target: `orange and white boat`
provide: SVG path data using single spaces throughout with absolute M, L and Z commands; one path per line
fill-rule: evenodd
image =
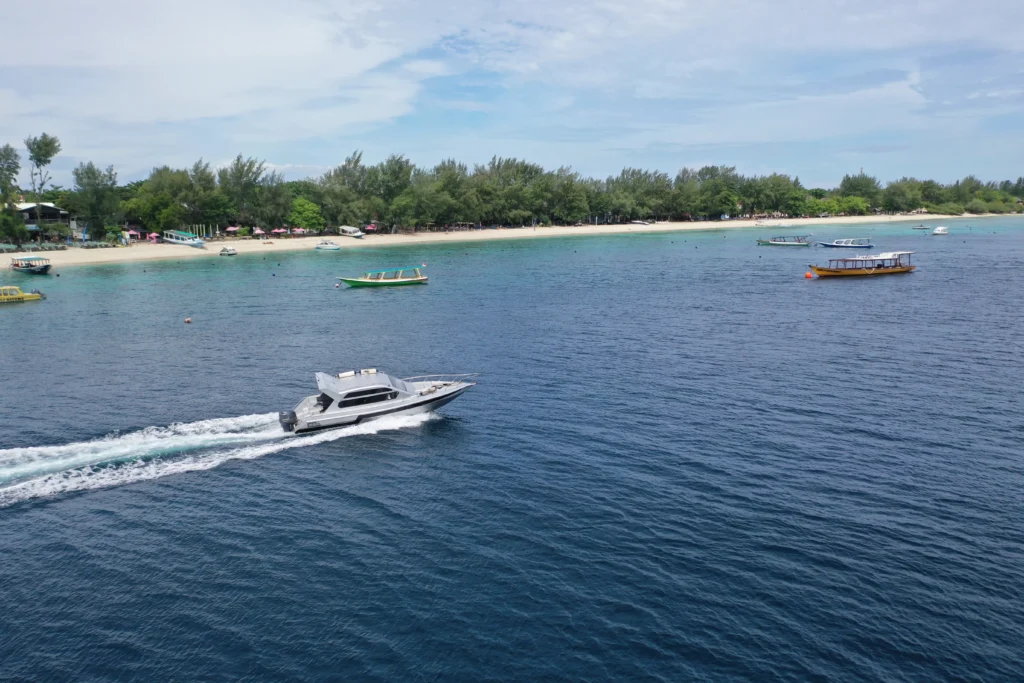
M 865 276 L 904 273 L 909 273 L 917 268 L 911 264 L 910 256 L 915 252 L 903 251 L 883 253 L 872 256 L 857 256 L 845 258 L 829 259 L 829 266 L 825 267 L 811 264 L 809 268 L 819 277 L 848 276 Z

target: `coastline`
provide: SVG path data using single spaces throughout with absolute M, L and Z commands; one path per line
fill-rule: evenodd
M 713 222 L 668 222 L 645 225 L 596 225 L 487 229 L 467 231 L 385 235 L 368 235 L 361 240 L 338 236 L 327 236 L 343 249 L 410 245 L 556 237 L 721 230 L 749 230 L 785 227 L 796 234 L 804 227 L 836 225 L 876 224 L 959 219 L 965 216 L 915 215 L 780 219 L 759 220 L 759 225 L 747 218 Z M 77 248 L 43 254 L 55 267 L 138 262 L 171 259 L 217 257 L 222 246 L 232 246 L 239 254 L 270 253 L 313 250 L 322 237 L 297 237 L 273 240 L 271 245 L 257 239 L 233 239 L 211 242 L 205 250 L 181 245 L 140 243 L 129 247 L 84 250 Z M 970 218 L 994 217 L 1002 214 L 978 214 Z

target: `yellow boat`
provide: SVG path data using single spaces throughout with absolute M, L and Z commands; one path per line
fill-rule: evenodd
M 45 295 L 37 290 L 27 293 L 22 292 L 20 288 L 16 286 L 0 286 L 0 303 L 12 303 L 45 299 Z
M 865 276 L 904 273 L 910 273 L 917 268 L 910 263 L 910 257 L 914 252 L 905 251 L 884 253 L 873 256 L 860 256 L 836 259 L 830 259 L 828 267 L 809 265 L 810 269 L 819 277 L 848 276 Z

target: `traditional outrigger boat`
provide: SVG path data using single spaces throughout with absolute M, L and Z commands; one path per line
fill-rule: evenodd
M 37 290 L 26 293 L 16 286 L 0 286 L 0 303 L 13 303 L 46 299 L 45 294 Z
M 17 272 L 40 275 L 44 275 L 48 273 L 52 267 L 48 259 L 41 257 L 20 257 L 20 258 L 11 258 L 10 269 Z
M 767 240 L 761 239 L 756 240 L 759 246 L 776 246 L 799 247 L 810 247 L 811 243 L 808 236 L 780 236 L 774 237 Z
M 838 259 L 829 259 L 829 267 L 824 267 L 812 264 L 808 267 L 819 277 L 846 276 L 865 276 L 904 273 L 910 273 L 917 268 L 910 261 L 910 257 L 914 252 L 903 251 L 883 253 L 873 256 L 861 256 Z
M 426 284 L 428 280 L 427 276 L 422 274 L 421 270 L 426 264 L 418 266 L 368 271 L 360 278 L 349 278 L 339 277 L 338 279 L 352 287 L 399 286 L 403 285 Z
M 816 244 L 823 247 L 836 248 L 849 248 L 866 249 L 875 247 L 870 242 L 869 238 L 846 238 L 842 239 L 837 239 L 830 243 L 818 241 Z

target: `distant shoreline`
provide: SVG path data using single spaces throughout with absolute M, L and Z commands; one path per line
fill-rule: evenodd
M 771 230 L 771 235 L 778 234 L 781 227 L 791 234 L 798 234 L 805 228 L 816 226 L 874 224 L 961 219 L 966 216 L 938 215 L 898 215 L 894 216 L 865 216 L 826 218 L 771 219 L 757 222 L 747 219 L 710 222 L 668 222 L 645 225 L 598 225 L 512 228 L 388 235 L 369 235 L 362 239 L 334 236 L 327 236 L 343 249 L 475 242 L 492 240 L 531 239 L 550 237 L 586 236 L 720 230 Z M 272 253 L 313 250 L 322 237 L 300 237 L 287 239 L 272 238 L 269 245 L 258 239 L 234 239 L 210 242 L 205 250 L 179 245 L 141 243 L 125 248 L 84 249 L 74 248 L 63 251 L 42 253 L 55 267 L 140 262 L 174 259 L 217 257 L 222 246 L 232 246 L 239 254 Z M 1015 215 L 1011 214 L 976 214 L 968 218 L 982 218 Z

